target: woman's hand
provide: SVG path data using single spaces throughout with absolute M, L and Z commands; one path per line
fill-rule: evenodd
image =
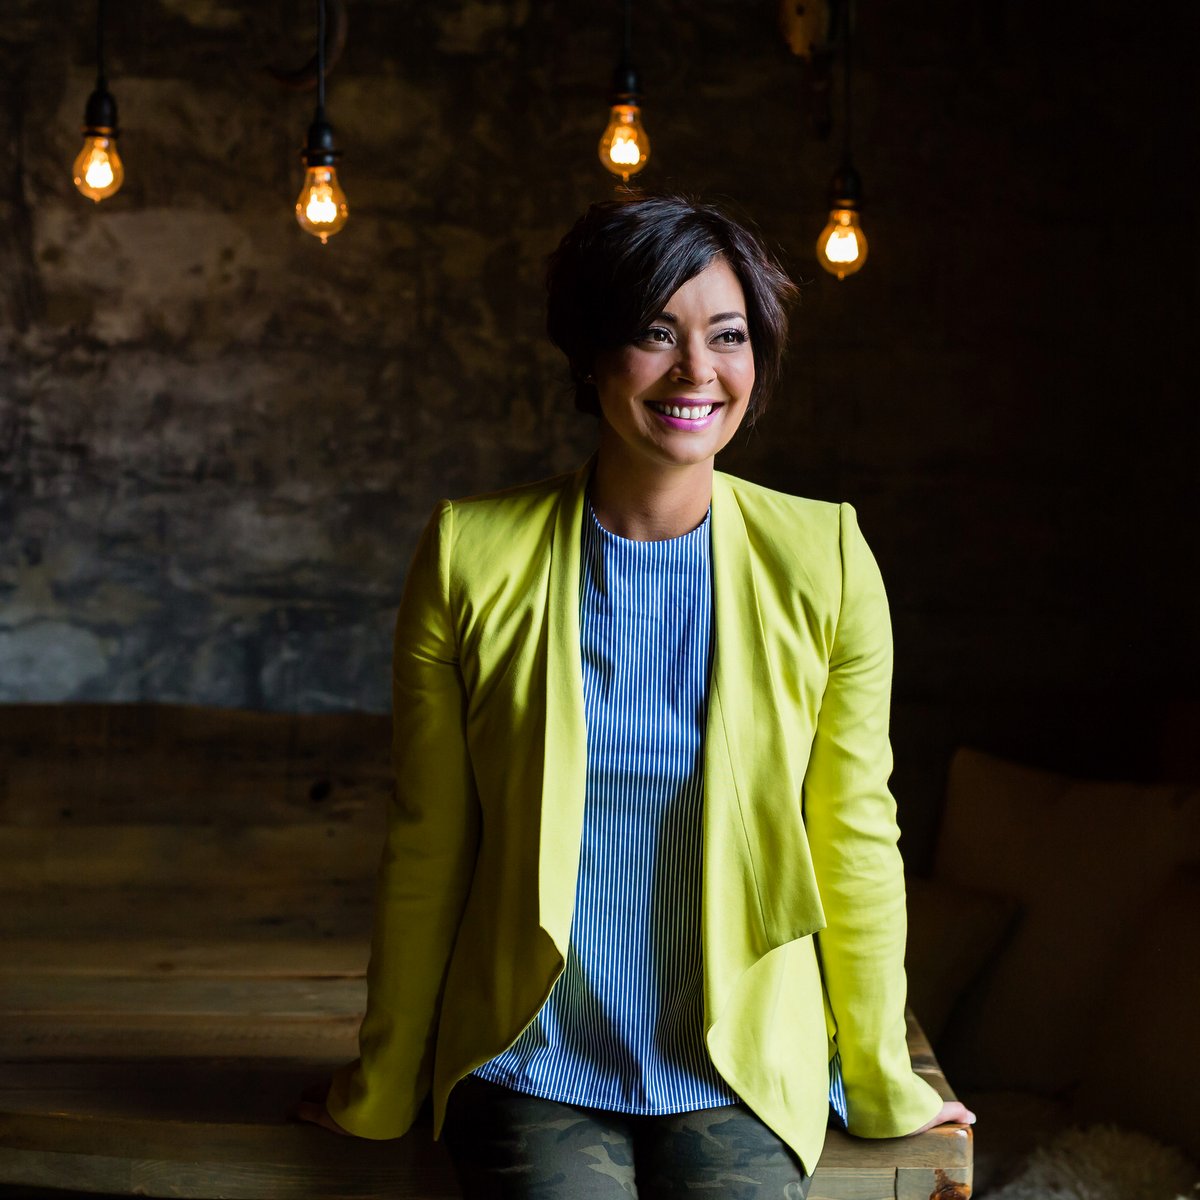
M 338 1124 L 329 1114 L 326 1105 L 326 1099 L 328 1092 L 328 1084 L 305 1089 L 301 1099 L 288 1113 L 290 1119 L 316 1124 L 334 1133 L 344 1136 L 352 1136 L 349 1132 Z
M 946 1101 L 939 1112 L 928 1122 L 908 1136 L 914 1136 L 923 1133 L 936 1126 L 947 1123 L 974 1124 L 977 1116 L 958 1101 Z

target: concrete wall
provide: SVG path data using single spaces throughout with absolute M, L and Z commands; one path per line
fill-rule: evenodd
M 69 172 L 92 79 L 92 5 L 15 0 L 0 31 L 0 256 L 0 700 L 163 700 L 288 709 L 386 708 L 390 622 L 414 539 L 434 500 L 566 469 L 588 453 L 592 427 L 572 409 L 561 364 L 542 336 L 541 261 L 579 210 L 612 190 L 595 159 L 620 7 L 542 0 L 349 0 L 349 47 L 329 81 L 329 114 L 342 146 L 351 222 L 326 248 L 300 233 L 291 214 L 312 98 L 283 91 L 262 68 L 303 61 L 314 37 L 310 3 L 137 0 L 111 6 L 109 81 L 120 106 L 127 181 L 120 195 L 96 207 L 75 194 Z M 1117 26 L 1088 11 L 1023 3 L 858 5 L 855 157 L 868 193 L 869 266 L 842 285 L 817 269 L 812 251 L 838 146 L 814 139 L 803 110 L 800 67 L 778 33 L 774 0 L 645 0 L 637 5 L 635 40 L 655 156 L 644 183 L 722 198 L 754 218 L 804 288 L 785 385 L 760 429 L 727 453 L 726 467 L 778 488 L 855 502 L 890 583 L 897 637 L 897 739 L 904 761 L 932 761 L 960 738 L 1071 768 L 1132 772 L 1151 762 L 1158 705 L 1197 694 L 1195 597 L 1182 568 L 1196 553 L 1195 203 L 1183 180 L 1196 139 L 1187 55 L 1196 38 L 1190 5 Z

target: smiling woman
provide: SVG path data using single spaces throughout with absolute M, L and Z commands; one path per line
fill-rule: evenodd
M 605 500 L 606 490 L 626 494 L 638 485 L 628 476 L 662 476 L 712 460 L 736 433 L 747 411 L 755 375 L 741 283 L 723 258 L 719 258 L 679 288 L 647 329 L 638 333 L 628 345 L 600 353 L 596 360 L 595 383 L 602 419 L 597 476 L 593 483 L 592 502 L 605 524 L 618 519 L 619 506 Z
M 850 507 L 788 496 L 715 472 L 714 458 L 743 422 L 759 415 L 778 375 L 792 285 L 754 236 L 713 208 L 674 197 L 597 204 L 574 225 L 550 260 L 548 333 L 568 357 L 579 407 L 599 418 L 596 455 L 572 475 L 438 506 L 414 557 L 397 622 L 393 679 L 395 794 L 380 879 L 360 1059 L 335 1075 L 325 1102 L 300 1111 L 331 1129 L 376 1139 L 403 1135 L 431 1092 L 435 1134 L 443 1133 L 467 1197 L 668 1197 L 700 1189 L 724 1196 L 805 1197 L 833 1109 L 852 1135 L 889 1138 L 972 1116 L 913 1073 L 905 1040 L 904 896 L 887 734 L 892 646 L 883 584 Z
M 604 523 L 615 532 L 655 540 L 684 533 L 699 522 L 708 508 L 713 460 L 747 417 L 753 422 L 762 411 L 778 377 L 787 331 L 786 309 L 795 287 L 754 236 L 716 209 L 672 196 L 594 205 L 563 240 L 550 262 L 548 333 L 567 356 L 575 384 L 576 406 L 601 417 L 599 447 L 590 500 Z M 633 494 L 644 497 L 634 512 L 627 503 Z
M 755 237 L 715 208 L 672 196 L 594 204 L 569 232 L 549 261 L 547 333 L 567 357 L 575 387 L 576 405 L 583 411 L 598 414 L 596 394 L 588 382 L 598 353 L 627 345 L 654 323 L 676 292 L 719 258 L 729 265 L 744 293 L 744 320 L 754 359 L 756 376 L 750 403 L 751 420 L 760 414 L 778 380 L 788 326 L 786 311 L 795 293 L 794 285 Z

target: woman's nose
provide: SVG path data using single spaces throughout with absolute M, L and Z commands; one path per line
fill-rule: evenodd
M 715 373 L 712 353 L 702 344 L 682 343 L 672 373 L 674 378 L 694 384 L 704 384 L 710 382 Z

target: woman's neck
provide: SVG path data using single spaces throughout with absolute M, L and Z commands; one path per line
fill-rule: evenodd
M 598 453 L 589 489 L 590 503 L 601 525 L 618 536 L 637 541 L 657 541 L 681 536 L 698 527 L 707 516 L 712 494 L 713 460 L 668 468 L 651 462 L 630 462 L 626 456 L 605 453 L 603 442 Z

